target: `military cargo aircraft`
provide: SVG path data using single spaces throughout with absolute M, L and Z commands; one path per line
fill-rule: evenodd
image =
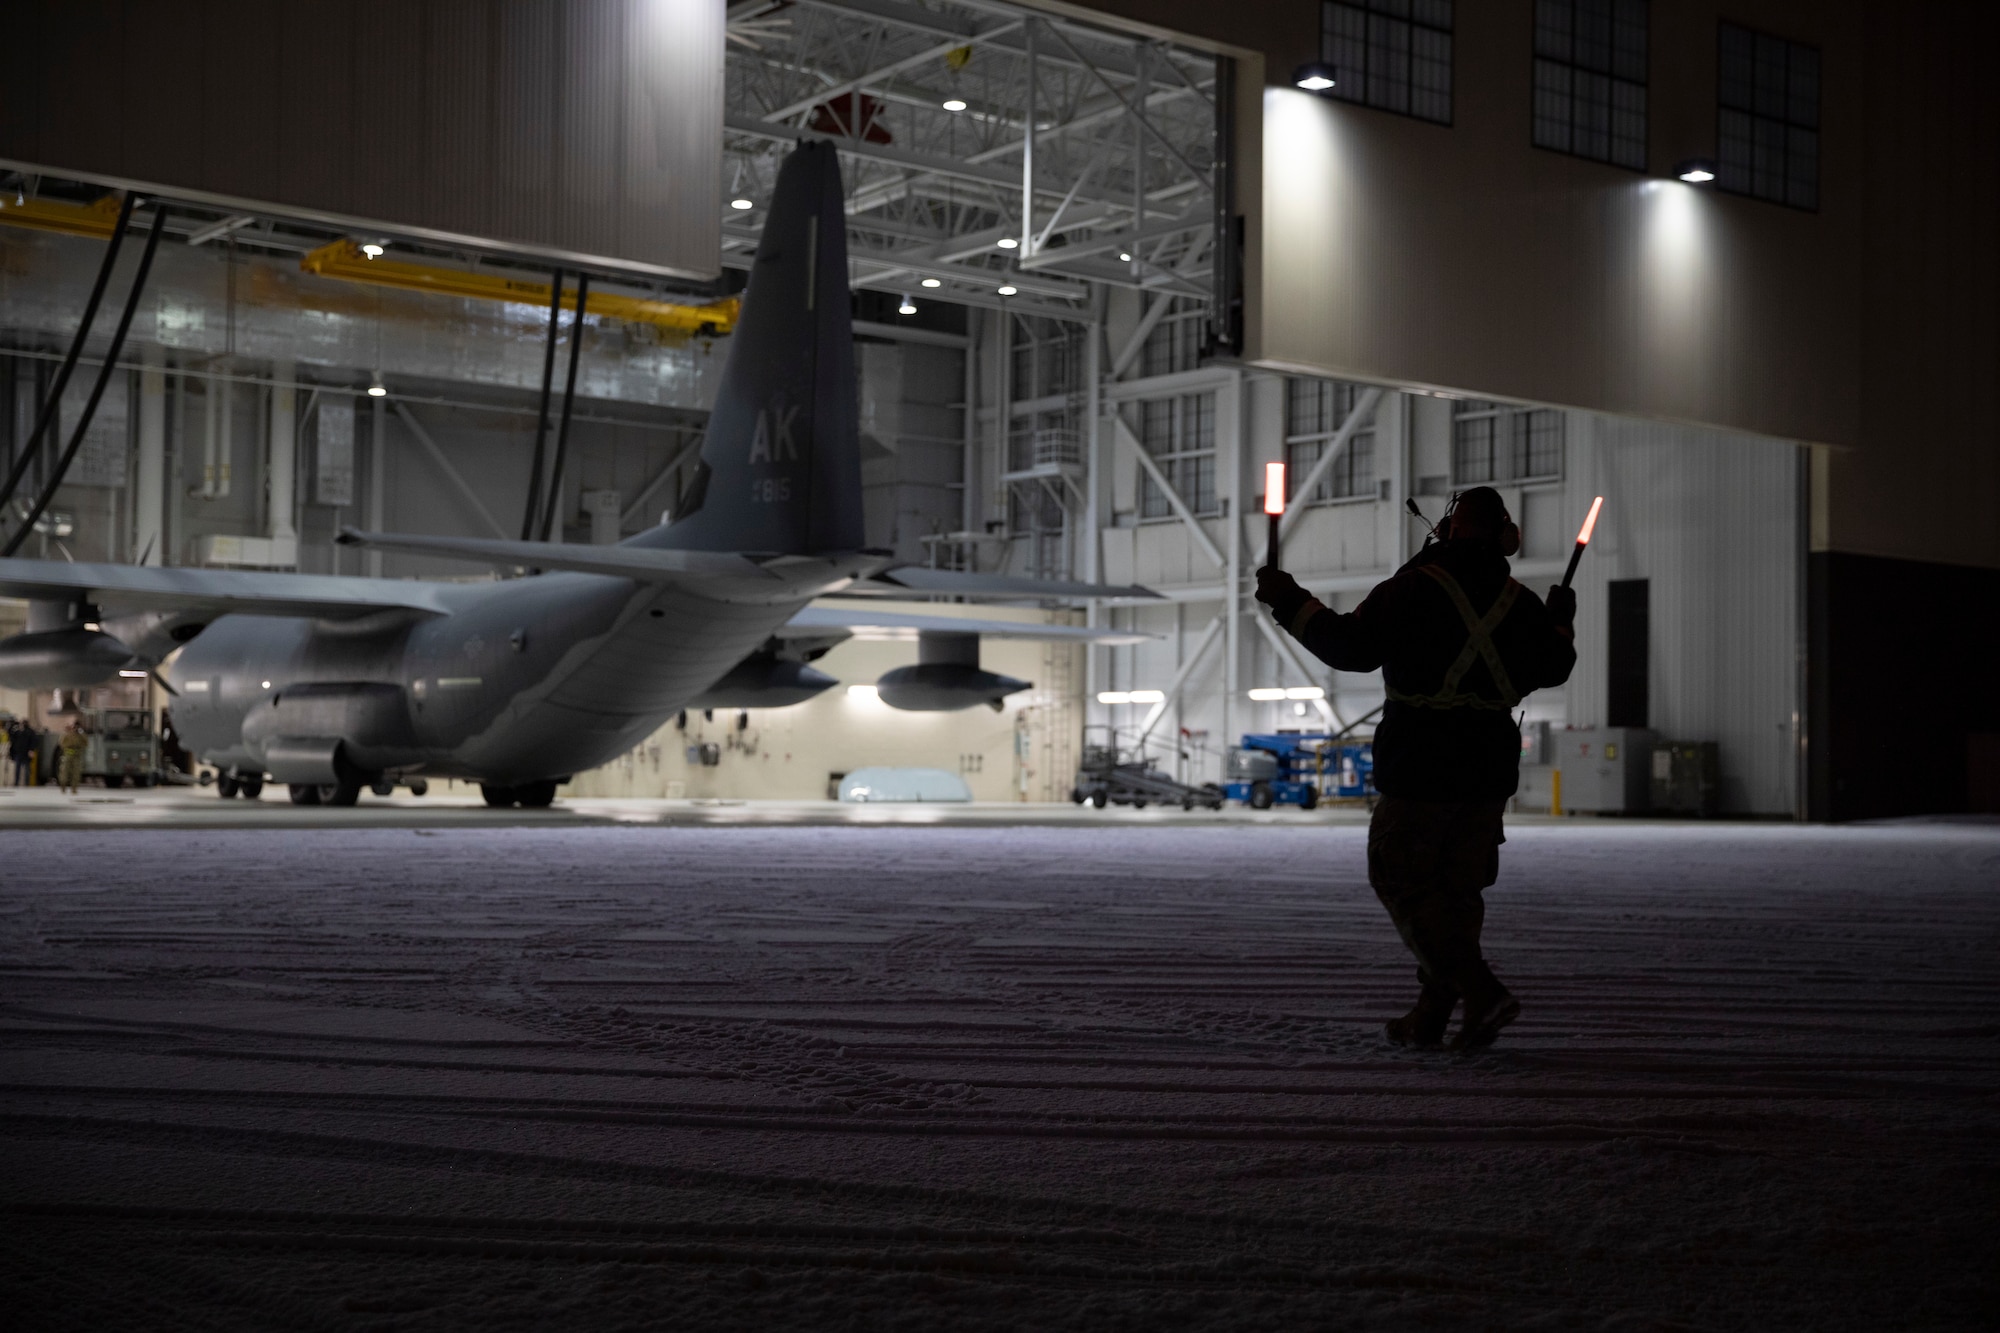
M 992 705 L 1028 684 L 978 667 L 979 635 L 1131 641 L 1142 637 L 1071 627 L 807 606 L 825 594 L 875 592 L 1001 597 L 1152 596 L 1142 590 L 901 567 L 890 553 L 865 548 L 842 186 L 834 147 L 808 142 L 783 164 L 689 495 L 671 521 L 613 546 L 343 532 L 348 544 L 450 557 L 533 573 L 479 584 L 0 559 L 0 594 L 30 600 L 28 632 L 0 642 L 0 682 L 22 688 L 83 687 L 142 666 L 174 694 L 173 718 L 185 745 L 218 770 L 220 794 L 256 796 L 266 780 L 287 784 L 294 802 L 352 804 L 365 786 L 381 793 L 443 775 L 479 782 L 490 805 L 547 806 L 561 781 L 624 753 L 683 709 L 794 704 L 836 683 L 808 661 L 857 629 L 915 635 L 919 663 L 889 672 L 877 685 L 885 703 L 925 711 Z

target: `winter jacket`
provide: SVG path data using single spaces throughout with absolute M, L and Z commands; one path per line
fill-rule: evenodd
M 1374 782 L 1382 793 L 1408 799 L 1447 802 L 1505 799 L 1517 790 L 1521 741 L 1513 709 L 1531 690 L 1564 684 L 1577 660 L 1572 640 L 1556 626 L 1542 600 L 1510 579 L 1508 563 L 1489 540 L 1465 539 L 1433 543 L 1375 588 L 1352 614 L 1335 613 L 1313 598 L 1292 614 L 1285 626 L 1316 657 L 1338 670 L 1363 672 L 1381 668 L 1389 696 L 1374 739 Z M 1501 679 L 1467 627 L 1468 616 L 1487 626 Z

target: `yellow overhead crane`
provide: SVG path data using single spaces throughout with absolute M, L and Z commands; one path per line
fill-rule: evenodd
M 547 306 L 550 296 L 549 284 L 448 267 L 368 257 L 352 239 L 338 239 L 302 257 L 301 269 L 315 275 L 451 296 Z M 732 297 L 701 305 L 685 305 L 594 290 L 588 300 L 588 313 L 616 320 L 653 325 L 677 335 L 723 335 L 732 331 L 740 310 L 740 298 Z M 120 197 L 110 193 L 88 206 L 35 197 L 17 203 L 11 194 L 0 194 L 0 223 L 108 240 L 120 212 Z M 575 309 L 575 290 L 569 288 L 562 297 L 563 308 Z
M 453 296 L 547 306 L 551 292 L 549 284 L 460 269 L 369 257 L 353 239 L 342 239 L 318 248 L 302 258 L 301 269 L 317 275 Z M 682 335 L 725 334 L 732 330 L 740 308 L 740 298 L 732 297 L 701 305 L 684 305 L 592 290 L 587 304 L 590 314 L 623 321 L 651 324 Z M 564 308 L 575 309 L 575 290 L 566 288 L 561 300 Z
M 41 198 L 29 198 L 17 203 L 15 193 L 0 194 L 0 223 L 108 240 L 116 224 L 121 208 L 120 196 L 108 194 L 88 206 Z

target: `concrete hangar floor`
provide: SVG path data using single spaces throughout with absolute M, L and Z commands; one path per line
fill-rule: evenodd
M 1391 1049 L 1378 1031 L 1413 991 L 1411 969 L 1364 881 L 1364 830 L 1355 819 L 975 810 L 827 826 L 786 808 L 561 809 L 533 819 L 437 803 L 338 812 L 234 807 L 235 828 L 202 824 L 196 799 L 31 811 L 11 797 L 0 842 L 0 1298 L 13 1328 L 1106 1328 L 1969 1329 L 1995 1326 L 2000 1145 L 2000 828 L 1516 823 L 1491 901 L 1489 949 L 1527 1008 L 1496 1048 L 1472 1058 Z

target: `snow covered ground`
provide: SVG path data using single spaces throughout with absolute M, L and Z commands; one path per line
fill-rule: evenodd
M 0 832 L 0 1304 L 15 1328 L 1100 1328 L 1977 1329 L 2000 1321 L 2000 827 L 1515 826 L 1488 915 L 1489 952 L 1526 1007 L 1497 1049 L 1472 1059 L 1390 1049 L 1378 1029 L 1411 998 L 1412 969 L 1363 880 L 1363 830 L 1354 824 L 748 827 L 479 826 L 462 821 L 429 828 L 74 828 Z

